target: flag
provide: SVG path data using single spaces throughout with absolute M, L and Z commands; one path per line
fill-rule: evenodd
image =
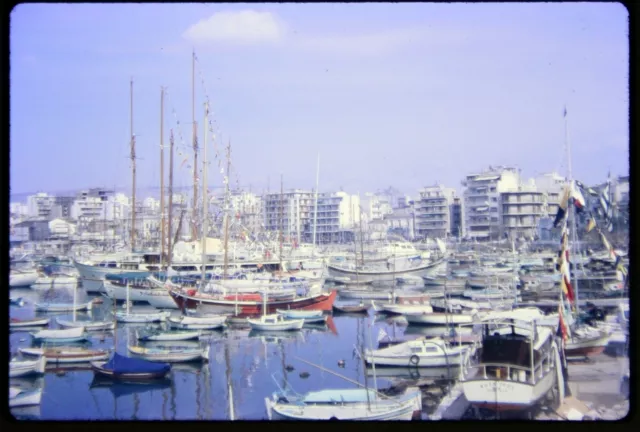
M 553 225 L 556 228 L 563 219 L 564 219 L 568 205 L 568 203 L 571 193 L 571 189 L 569 185 L 567 185 L 564 190 L 563 197 L 560 203 Z
M 584 197 L 578 187 L 575 186 L 575 182 L 572 182 L 571 187 L 571 198 L 573 198 L 573 201 L 576 208 L 576 212 L 579 213 L 583 212 L 584 210 L 585 205 L 585 201 Z
M 384 339 L 389 337 L 385 330 L 381 328 L 379 332 L 378 338 L 377 339 L 378 343 Z
M 609 253 L 610 258 L 612 259 L 616 259 L 617 254 L 616 256 L 614 249 L 613 249 L 603 233 L 601 232 L 600 231 L 602 241 L 605 248 Z
M 616 265 L 616 270 L 621 273 L 623 277 L 626 277 L 627 275 L 627 270 L 623 263 L 622 262 L 622 257 L 618 255 L 616 255 L 616 260 L 615 267 Z
M 587 225 L 586 232 L 590 232 L 596 227 L 596 223 L 594 218 L 592 216 L 589 221 Z
M 561 287 L 563 292 L 569 301 L 570 303 L 574 303 L 574 295 L 572 287 L 570 282 L 569 279 L 566 274 L 562 275 L 561 282 Z
M 557 334 L 561 335 L 563 341 L 567 340 L 569 336 L 569 329 L 564 319 L 563 306 L 561 301 L 558 306 L 559 321 L 558 326 L 558 330 Z

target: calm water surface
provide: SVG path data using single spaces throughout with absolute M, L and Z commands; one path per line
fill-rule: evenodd
M 354 388 L 355 384 L 297 360 L 296 357 L 312 362 L 364 384 L 365 376 L 363 364 L 354 354 L 354 346 L 376 344 L 380 329 L 400 337 L 405 329 L 385 321 L 373 321 L 372 317 L 334 316 L 329 326 L 322 328 L 304 328 L 299 332 L 269 333 L 257 333 L 244 329 L 229 329 L 212 333 L 209 340 L 197 342 L 191 341 L 169 342 L 178 345 L 211 345 L 209 363 L 175 364 L 169 380 L 152 385 L 112 384 L 95 378 L 88 364 L 46 371 L 44 378 L 10 380 L 22 386 L 32 386 L 44 389 L 40 407 L 19 408 L 12 412 L 16 417 L 25 419 L 32 418 L 47 420 L 102 420 L 123 419 L 156 420 L 160 419 L 179 420 L 228 420 L 232 406 L 236 419 L 267 419 L 264 400 L 286 382 L 299 393 L 327 388 Z M 23 308 L 11 307 L 11 317 L 47 316 L 53 318 L 49 328 L 57 328 L 55 317 L 70 318 L 71 314 L 34 314 L 33 302 L 46 300 L 71 301 L 73 290 L 57 290 L 11 289 L 11 297 L 22 297 L 29 302 Z M 116 340 L 118 353 L 127 355 L 127 340 L 133 345 L 137 344 L 135 333 L 146 325 L 118 323 Z M 90 332 L 90 342 L 83 344 L 94 348 L 113 348 L 114 332 Z M 28 331 L 15 331 L 10 334 L 10 352 L 15 355 L 19 347 L 33 346 Z M 96 307 L 91 314 L 94 320 L 111 319 L 111 303 L 106 301 Z M 389 378 L 377 377 L 378 387 L 383 388 L 392 383 Z M 79 288 L 78 302 L 91 299 Z M 90 319 L 87 314 L 78 313 L 77 319 Z M 373 385 L 373 377 L 370 371 L 367 378 L 369 385 Z M 345 361 L 344 367 L 337 366 L 340 359 Z M 289 372 L 285 369 L 288 364 L 295 368 Z M 300 376 L 304 371 L 310 375 L 305 378 Z

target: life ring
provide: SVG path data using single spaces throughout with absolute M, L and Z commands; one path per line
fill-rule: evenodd
M 418 365 L 420 360 L 418 356 L 414 354 L 414 355 L 411 356 L 409 360 L 410 364 L 414 365 Z

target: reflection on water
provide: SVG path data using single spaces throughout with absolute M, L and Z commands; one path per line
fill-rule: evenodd
M 255 420 L 266 419 L 264 399 L 277 389 L 272 377 L 277 373 L 278 385 L 287 385 L 300 393 L 327 388 L 351 388 L 355 386 L 339 377 L 299 361 L 296 357 L 309 361 L 363 384 L 373 385 L 373 377 L 355 354 L 355 347 L 368 347 L 376 342 L 380 329 L 401 338 L 406 328 L 383 322 L 377 322 L 370 326 L 371 319 L 366 315 L 354 316 L 335 316 L 325 325 L 305 326 L 301 331 L 283 332 L 262 332 L 231 328 L 214 332 L 198 341 L 158 342 L 145 343 L 137 341 L 136 330 L 146 327 L 119 323 L 116 330 L 117 352 L 127 355 L 127 343 L 152 347 L 164 345 L 195 346 L 210 345 L 211 353 L 209 363 L 198 362 L 173 365 L 169 380 L 145 384 L 128 384 L 105 382 L 95 378 L 88 365 L 49 365 L 41 384 L 44 390 L 41 405 L 31 409 L 32 413 L 38 411 L 39 418 L 49 420 L 109 419 L 170 420 L 210 419 L 214 420 L 241 419 Z M 20 308 L 11 307 L 11 316 L 22 318 L 34 316 L 32 304 L 43 299 L 41 291 L 21 290 L 18 295 L 28 300 L 27 306 Z M 97 349 L 111 349 L 114 341 L 114 331 L 91 332 L 87 346 Z M 21 329 L 10 333 L 11 352 L 16 352 L 18 347 L 31 346 L 31 337 L 28 331 Z M 111 319 L 111 303 L 106 301 L 94 309 L 91 316 L 78 314 L 78 319 Z M 380 368 L 377 378 L 378 388 L 387 386 L 399 378 Z M 57 295 L 56 301 L 67 301 L 72 298 L 72 290 L 57 289 L 49 296 Z M 79 301 L 87 301 L 92 298 L 80 290 Z M 50 327 L 55 328 L 57 323 L 53 319 Z M 52 316 L 39 312 L 37 316 Z M 155 328 L 167 328 L 161 324 Z M 305 379 L 303 372 L 310 374 Z

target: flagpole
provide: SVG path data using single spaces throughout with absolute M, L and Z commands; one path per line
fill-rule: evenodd
M 565 140 L 567 150 L 568 176 L 569 184 L 571 193 L 569 199 L 569 213 L 567 216 L 571 218 L 571 235 L 572 243 L 575 247 L 575 253 L 573 254 L 575 258 L 574 273 L 575 278 L 571 278 L 571 262 L 566 263 L 569 267 L 569 280 L 574 284 L 574 301 L 576 313 L 579 313 L 579 302 L 578 279 L 577 264 L 578 266 L 578 248 L 576 226 L 576 220 L 577 214 L 575 206 L 575 199 L 573 196 L 573 181 L 571 155 L 571 147 L 569 138 L 568 127 L 567 110 L 565 104 L 564 113 L 564 118 Z

